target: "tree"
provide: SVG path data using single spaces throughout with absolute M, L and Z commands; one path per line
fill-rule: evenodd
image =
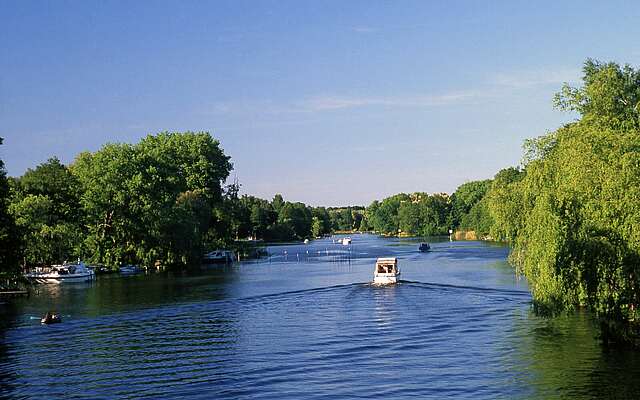
M 311 234 L 312 213 L 305 204 L 297 202 L 295 203 L 285 202 L 280 211 L 278 218 L 278 224 L 287 226 L 293 233 L 295 239 L 299 239 L 308 238 Z
M 0 280 L 0 287 L 9 283 L 18 275 L 19 256 L 20 242 L 13 216 L 9 212 L 9 200 L 10 192 L 9 185 L 4 167 L 4 163 L 0 158 Z M 3 142 L 3 138 L 0 137 L 0 146 Z
M 554 98 L 554 103 L 559 109 L 578 112 L 585 122 L 603 124 L 614 128 L 633 129 L 640 129 L 640 70 L 636 70 L 628 65 L 621 67 L 615 62 L 603 63 L 589 58 L 585 63 L 583 69 L 583 86 L 574 88 L 566 83 Z
M 10 209 L 15 219 L 21 235 L 25 260 L 28 265 L 39 264 L 39 265 L 59 263 L 81 255 L 81 245 L 84 229 L 80 222 L 82 217 L 79 199 L 79 185 L 75 178 L 65 166 L 56 158 L 51 158 L 46 162 L 39 165 L 34 169 L 29 169 L 23 176 L 16 180 L 16 186 L 12 197 Z
M 384 234 L 397 234 L 399 228 L 398 211 L 402 202 L 409 201 L 409 195 L 402 193 L 383 199 L 381 202 L 374 202 L 369 206 L 368 212 L 370 216 L 369 220 L 374 230 Z
M 496 220 L 496 231 L 512 242 L 513 248 L 510 259 L 528 278 L 536 309 L 545 314 L 553 314 L 579 306 L 588 308 L 599 321 L 604 339 L 640 345 L 640 269 L 640 235 L 637 229 L 640 219 L 640 127 L 638 123 L 638 103 L 640 88 L 639 73 L 628 66 L 622 69 L 612 63 L 603 64 L 590 60 L 586 62 L 582 88 L 565 87 L 555 100 L 560 107 L 580 112 L 579 120 L 529 144 L 533 147 L 522 174 L 507 174 L 512 177 L 495 183 L 489 196 L 491 210 Z
M 71 170 L 81 184 L 82 190 L 81 202 L 85 213 L 88 232 L 84 245 L 94 261 L 116 266 L 123 262 L 150 265 L 157 263 L 170 264 L 185 264 L 194 258 L 195 251 L 202 248 L 206 241 L 227 241 L 234 221 L 231 217 L 234 211 L 228 208 L 236 202 L 225 202 L 223 198 L 233 196 L 234 188 L 223 191 L 222 185 L 233 167 L 217 142 L 207 132 L 163 133 L 154 136 L 150 135 L 136 145 L 108 144 L 96 153 L 83 153 L 76 160 Z M 175 237 L 176 226 L 183 232 L 193 232 L 186 241 Z M 202 228 L 202 215 L 208 215 L 207 229 Z
M 451 197 L 451 220 L 453 227 L 459 227 L 465 215 L 469 213 L 473 206 L 482 200 L 491 185 L 491 180 L 483 180 L 481 181 L 473 181 L 465 183 L 457 188 L 456 192 Z
M 313 237 L 318 237 L 321 235 L 322 231 L 322 224 L 319 218 L 315 216 L 312 218 L 311 233 Z
M 520 183 L 526 174 L 524 170 L 511 167 L 500 171 L 494 178 L 491 188 L 482 202 L 484 207 L 490 216 L 484 218 L 490 225 L 487 232 L 496 240 L 511 243 L 513 244 L 518 235 L 518 231 L 523 224 L 523 219 L 526 215 L 524 202 L 525 197 Z
M 281 210 L 284 204 L 284 202 L 283 198 L 281 194 L 276 194 L 273 199 L 271 204 L 276 213 L 280 213 Z

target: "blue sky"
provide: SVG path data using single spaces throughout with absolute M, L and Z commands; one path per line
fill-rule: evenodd
M 552 109 L 551 98 L 564 82 L 578 82 L 582 63 L 588 57 L 640 66 L 640 5 L 628 2 L 332 1 L 253 1 L 164 2 L 160 1 L 119 2 L 115 1 L 0 2 L 0 119 L 5 142 L 0 151 L 9 175 L 15 176 L 55 155 L 69 164 L 80 151 L 99 149 L 106 142 L 135 142 L 149 133 L 190 130 L 211 132 L 232 159 L 243 192 L 271 199 L 275 193 L 282 193 L 286 199 L 316 205 L 364 204 L 401 191 L 451 192 L 465 181 L 492 177 L 500 168 L 519 164 L 523 139 L 541 135 L 576 117 Z

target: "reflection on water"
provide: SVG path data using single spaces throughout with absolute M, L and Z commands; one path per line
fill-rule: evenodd
M 506 248 L 475 242 L 431 241 L 433 252 L 417 253 L 418 241 L 380 238 L 356 234 L 351 246 L 337 245 L 328 240 L 274 247 L 270 258 L 222 267 L 213 267 L 197 273 L 102 278 L 88 286 L 45 286 L 32 297 L 1 308 L 0 349 L 0 398 L 120 398 L 124 397 L 173 398 L 393 398 L 639 398 L 640 360 L 636 352 L 602 351 L 594 337 L 595 331 L 586 313 L 546 321 L 532 314 L 526 282 L 519 280 L 505 262 Z M 387 287 L 370 285 L 376 256 L 399 256 L 403 282 Z M 40 326 L 38 317 L 52 307 L 63 313 L 63 324 Z

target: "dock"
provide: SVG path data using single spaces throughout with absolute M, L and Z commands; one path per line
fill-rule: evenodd
M 0 291 L 0 298 L 8 298 L 17 297 L 28 296 L 29 294 L 30 293 L 26 290 L 12 290 L 8 291 Z

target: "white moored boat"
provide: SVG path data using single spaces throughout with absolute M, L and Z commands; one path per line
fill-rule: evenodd
M 236 258 L 233 252 L 228 250 L 216 250 L 209 253 L 205 254 L 202 260 L 202 264 L 225 264 L 235 262 Z
M 397 283 L 397 278 L 400 274 L 397 263 L 397 258 L 393 257 L 388 258 L 378 258 L 376 262 L 374 274 L 374 284 L 393 284 Z
M 342 239 L 342 244 L 345 245 L 351 245 L 352 241 L 353 240 L 349 237 L 346 237 Z
M 71 282 L 87 282 L 95 279 L 95 275 L 94 271 L 86 267 L 84 263 L 78 260 L 76 263 L 66 263 L 62 265 L 55 265 L 48 267 L 40 267 L 31 272 L 25 274 L 26 278 L 37 283 L 51 283 L 55 284 Z

